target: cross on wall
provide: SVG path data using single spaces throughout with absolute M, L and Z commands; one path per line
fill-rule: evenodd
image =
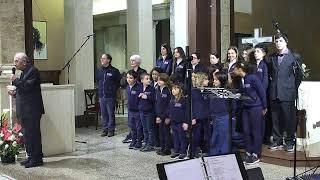
M 242 40 L 242 44 L 252 44 L 253 46 L 253 47 L 258 44 L 261 43 L 269 43 L 273 42 L 273 37 L 271 36 L 263 37 L 262 34 L 262 28 L 255 28 L 254 31 L 254 37 L 244 38 Z

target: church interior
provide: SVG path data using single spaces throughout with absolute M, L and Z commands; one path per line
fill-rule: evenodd
M 150 72 L 160 54 L 161 44 L 166 43 L 173 48 L 178 47 L 201 54 L 201 65 L 210 66 L 210 53 L 217 52 L 222 62 L 226 61 L 228 48 L 235 45 L 241 51 L 244 47 L 243 39 L 251 39 L 253 44 L 261 38 L 273 38 L 277 31 L 275 24 L 288 36 L 288 47 L 302 56 L 302 61 L 308 74 L 300 84 L 297 108 L 306 112 L 298 124 L 297 141 L 297 160 L 294 159 L 294 154 L 283 151 L 274 153 L 263 144 L 261 162 L 253 166 L 244 165 L 245 169 L 258 169 L 266 180 L 277 180 L 292 177 L 296 168 L 295 174 L 300 174 L 311 168 L 320 166 L 320 120 L 318 115 L 320 82 L 320 61 L 316 60 L 318 43 L 320 40 L 318 20 L 320 16 L 318 9 L 320 1 L 280 0 L 259 1 L 251 0 L 58 0 L 51 1 L 47 0 L 0 0 L 0 112 L 14 111 L 11 120 L 16 121 L 14 100 L 9 99 L 6 86 L 10 84 L 11 69 L 14 67 L 13 58 L 16 52 L 25 52 L 40 73 L 42 94 L 45 108 L 41 121 L 42 146 L 44 155 L 44 166 L 28 169 L 21 167 L 18 162 L 11 164 L 0 164 L 0 179 L 148 179 L 159 179 L 156 165 L 172 161 L 169 156 L 159 156 L 154 152 L 143 152 L 131 150 L 122 141 L 128 133 L 128 117 L 127 100 L 124 95 L 119 95 L 115 112 L 116 129 L 114 137 L 101 137 L 102 125 L 100 111 L 88 112 L 88 101 L 96 101 L 96 94 L 92 96 L 85 94 L 97 89 L 96 73 L 101 65 L 100 59 L 101 55 L 107 53 L 112 55 L 112 65 L 125 74 L 130 68 L 130 55 L 138 54 L 142 57 L 141 67 Z M 40 48 L 39 53 L 35 42 L 34 27 L 38 29 Z M 275 52 L 276 47 L 270 42 L 266 44 L 270 52 Z M 16 157 L 17 161 L 25 157 L 26 153 L 23 151 Z M 313 174 L 320 174 L 320 168 L 315 168 Z M 246 152 L 240 149 L 242 155 Z

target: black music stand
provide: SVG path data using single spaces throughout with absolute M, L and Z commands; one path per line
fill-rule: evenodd
M 158 174 L 160 180 L 184 179 L 194 179 L 205 180 L 216 179 L 213 177 L 220 178 L 228 178 L 223 175 L 224 174 L 229 177 L 230 175 L 226 173 L 238 173 L 237 179 L 245 180 L 249 180 L 247 172 L 243 164 L 242 159 L 239 153 L 232 153 L 228 154 L 212 156 L 207 156 L 194 159 L 179 160 L 177 161 L 161 163 L 156 165 Z M 228 166 L 227 161 L 231 162 L 232 166 Z M 183 170 L 185 172 L 180 172 L 179 171 Z M 179 172 L 176 173 L 172 174 L 172 172 Z M 218 171 L 221 173 L 216 173 Z M 224 173 L 221 172 L 224 171 Z M 212 159 L 210 160 L 207 159 Z

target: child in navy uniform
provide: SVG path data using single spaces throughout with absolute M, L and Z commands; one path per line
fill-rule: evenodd
M 145 152 L 152 151 L 154 148 L 154 136 L 153 132 L 154 118 L 154 113 L 155 115 L 154 109 L 155 95 L 155 91 L 154 87 L 150 85 L 150 75 L 146 73 L 145 73 L 141 75 L 141 79 L 142 85 L 139 94 L 139 98 L 140 98 L 138 107 L 139 107 L 141 121 L 142 123 L 144 137 L 144 141 L 145 145 L 142 147 L 141 151 Z
M 229 117 L 228 104 L 227 99 L 221 98 L 210 98 L 209 111 L 211 113 L 210 115 L 212 122 L 212 133 L 211 137 L 209 154 L 212 155 L 216 155 L 225 154 L 229 152 L 229 145 L 228 141 L 230 137 L 229 124 Z M 228 80 L 228 74 L 222 71 L 218 71 L 220 72 L 215 73 L 213 77 L 213 83 L 214 87 L 219 88 L 225 88 Z
M 268 88 L 269 82 L 268 67 L 266 63 L 266 59 L 265 58 L 268 51 L 267 47 L 264 44 L 260 43 L 256 45 L 254 51 L 254 59 L 253 64 L 257 67 L 256 70 L 256 74 L 258 78 L 261 82 L 266 93 Z M 262 121 L 262 133 L 264 140 L 264 142 L 269 143 L 271 134 L 272 126 L 271 119 L 267 117 L 271 114 L 269 113 L 264 117 L 262 118 L 266 119 Z
M 132 138 L 132 140 L 129 146 L 129 149 L 140 149 L 142 145 L 142 127 L 141 123 L 139 110 L 138 106 L 139 102 L 139 91 L 140 93 L 142 87 L 141 83 L 137 82 L 138 74 L 138 73 L 133 70 L 129 70 L 127 73 L 127 80 L 128 84 L 127 88 L 128 104 L 128 125 L 130 129 L 130 133 Z
M 159 130 L 160 148 L 157 152 L 158 155 L 170 155 L 171 153 L 171 139 L 170 128 L 169 109 L 169 105 L 171 97 L 171 95 L 169 87 L 169 77 L 166 73 L 161 73 L 159 76 L 158 83 L 159 87 L 156 91 L 156 105 L 155 103 L 156 109 L 156 122 L 159 126 Z
M 250 68 L 249 63 L 243 62 L 244 63 L 238 62 L 235 67 L 234 74 L 244 79 L 243 83 L 241 87 L 241 92 L 246 95 L 250 97 L 250 99 L 245 99 L 242 101 L 243 109 L 242 115 L 243 125 L 243 132 L 245 143 L 246 155 L 244 159 L 245 163 L 249 165 L 254 164 L 260 161 L 259 158 L 261 154 L 262 139 L 262 131 L 261 133 L 262 126 L 263 116 L 266 112 L 266 108 L 267 104 L 266 99 L 266 93 L 260 81 L 255 74 L 248 74 L 251 72 Z
M 174 150 L 171 156 L 171 158 L 175 158 L 184 159 L 187 157 L 187 141 L 186 132 L 184 132 L 188 129 L 187 118 L 187 112 L 186 114 L 187 106 L 187 101 L 183 96 L 183 94 L 182 85 L 178 84 L 176 84 L 172 86 L 172 94 L 173 96 L 170 102 L 169 109 L 170 113 L 169 114 L 174 144 Z
M 151 78 L 152 80 L 150 84 L 150 85 L 154 87 L 156 91 L 157 91 L 159 87 L 158 82 L 159 76 L 161 72 L 162 74 L 163 70 L 158 67 L 154 67 L 151 71 L 150 74 L 152 78 Z M 159 130 L 159 126 L 160 125 L 156 124 L 156 120 L 154 117 L 153 125 L 154 141 L 154 148 L 158 150 L 159 148 L 160 150 L 160 145 Z
M 251 62 L 257 67 L 256 70 L 256 74 L 261 82 L 266 92 L 267 90 L 269 81 L 268 76 L 268 68 L 266 62 L 265 57 L 268 52 L 268 50 L 266 46 L 260 43 L 255 46 L 254 53 L 254 62 Z
M 196 73 L 195 79 L 195 83 L 193 83 L 194 87 L 191 92 L 192 102 L 192 130 L 193 134 L 192 143 L 192 148 L 193 156 L 195 157 L 199 157 L 199 153 L 200 145 L 203 139 L 205 149 L 208 148 L 209 126 L 209 122 L 208 118 L 209 114 L 208 109 L 209 102 L 208 98 L 204 97 L 201 92 L 201 88 L 202 89 L 206 86 L 208 86 L 208 75 L 202 72 L 198 72 L 200 73 Z M 203 136 L 201 136 L 201 131 L 203 128 Z M 207 149 L 203 150 L 207 153 Z

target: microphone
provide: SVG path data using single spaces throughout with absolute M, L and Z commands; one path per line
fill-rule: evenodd
M 12 74 L 15 75 L 16 69 L 14 66 L 12 69 Z
M 95 36 L 95 33 L 91 34 L 86 36 L 87 37 Z

